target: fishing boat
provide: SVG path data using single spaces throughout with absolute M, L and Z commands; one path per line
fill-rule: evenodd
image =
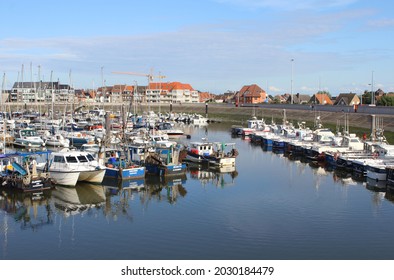
M 105 152 L 109 154 L 108 160 L 106 164 L 106 169 L 104 179 L 128 180 L 135 179 L 140 179 L 145 177 L 145 167 L 136 164 L 128 160 L 123 156 L 119 156 L 119 151 L 113 150 L 111 151 L 109 150 Z
M 172 147 L 155 147 L 154 151 L 149 153 L 146 158 L 144 164 L 146 169 L 147 175 L 157 175 L 163 177 L 170 176 L 181 175 L 186 173 L 186 164 L 179 161 L 179 147 L 170 146 Z
M 45 190 L 54 187 L 50 178 L 49 173 L 45 172 L 37 172 L 37 163 L 35 159 L 36 154 L 28 153 L 14 153 L 12 154 L 4 154 L 0 155 L 0 185 L 3 187 L 7 187 L 20 190 L 24 192 L 31 192 Z
M 193 162 L 202 164 L 206 164 L 218 166 L 235 166 L 235 160 L 238 155 L 238 152 L 235 148 L 235 143 L 211 142 L 203 141 L 201 142 L 191 142 L 189 147 L 185 149 L 186 153 L 185 160 Z
M 264 119 L 259 120 L 255 116 L 251 118 L 253 119 L 247 120 L 247 126 L 248 127 L 242 128 L 242 132 L 241 132 L 243 136 L 248 136 L 254 132 L 258 130 L 264 130 L 266 126 L 265 123 Z
M 101 183 L 104 177 L 106 167 L 98 162 L 98 160 L 94 158 L 92 154 L 86 152 L 64 149 L 58 152 L 52 152 L 48 161 L 44 162 L 38 164 L 37 168 L 41 170 L 49 170 L 51 178 L 56 184 L 70 186 L 75 186 L 80 181 L 95 183 Z

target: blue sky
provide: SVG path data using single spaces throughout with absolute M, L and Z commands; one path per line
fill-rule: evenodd
M 101 86 L 104 80 L 106 85 L 139 83 L 146 86 L 147 79 L 142 76 L 112 74 L 115 70 L 166 75 L 165 81 L 177 81 L 191 84 L 194 89 L 220 94 L 228 90 L 238 90 L 244 85 L 255 83 L 273 95 L 290 92 L 293 77 L 293 93 L 313 94 L 320 89 L 328 91 L 334 96 L 342 92 L 360 92 L 371 89 L 372 80 L 374 89 L 381 88 L 386 92 L 394 91 L 394 1 L 333 0 L 243 0 L 155 1 L 151 0 L 137 1 L 118 0 L 106 1 L 76 0 L 60 1 L 3 1 L 0 22 L 0 71 L 6 74 L 6 88 L 10 88 L 17 79 L 22 79 L 22 64 L 23 68 L 23 81 L 39 80 L 38 68 L 42 80 L 49 81 L 52 72 L 52 79 L 64 83 L 72 83 L 75 88 L 89 88 Z

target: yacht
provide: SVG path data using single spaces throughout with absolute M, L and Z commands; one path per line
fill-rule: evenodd
M 37 148 L 45 146 L 45 143 L 43 139 L 38 135 L 36 130 L 32 129 L 22 129 L 17 132 L 15 139 L 13 143 L 16 147 L 17 146 L 25 148 Z

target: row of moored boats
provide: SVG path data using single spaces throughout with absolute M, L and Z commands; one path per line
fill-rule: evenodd
M 253 118 L 248 121 L 247 127 L 233 126 L 231 130 L 232 134 L 237 135 L 241 135 L 248 138 L 253 142 L 261 145 L 265 148 L 281 152 L 292 158 L 305 158 L 313 162 L 326 165 L 334 169 L 343 170 L 351 174 L 357 178 L 379 181 L 386 181 L 388 185 L 394 185 L 394 145 L 389 145 L 383 134 L 383 130 L 379 125 L 379 120 L 376 120 L 375 129 L 372 131 L 370 139 L 366 139 L 366 135 L 360 138 L 353 134 L 347 132 L 341 133 L 334 133 L 329 129 L 322 127 L 320 117 L 316 116 L 316 128 L 313 130 L 306 127 L 304 122 L 299 123 L 297 127 L 289 123 L 284 120 L 282 124 L 278 125 L 274 123 L 268 124 L 262 119 Z

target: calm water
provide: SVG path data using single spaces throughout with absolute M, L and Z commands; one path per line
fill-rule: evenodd
M 281 155 L 265 151 L 240 138 L 231 138 L 228 127 L 217 124 L 207 128 L 188 130 L 192 135 L 191 141 L 198 141 L 204 136 L 213 141 L 235 142 L 240 153 L 237 159 L 236 172 L 220 174 L 192 168 L 185 178 L 178 178 L 174 181 L 144 180 L 132 183 L 137 187 L 146 186 L 145 190 L 120 190 L 106 186 L 80 185 L 75 188 L 58 187 L 40 197 L 1 190 L 0 211 L 0 243 L 1 259 L 197 259 L 394 259 L 394 244 L 390 241 L 394 233 L 394 196 L 387 192 L 374 192 L 368 184 L 338 177 L 335 173 L 297 161 L 291 161 Z

